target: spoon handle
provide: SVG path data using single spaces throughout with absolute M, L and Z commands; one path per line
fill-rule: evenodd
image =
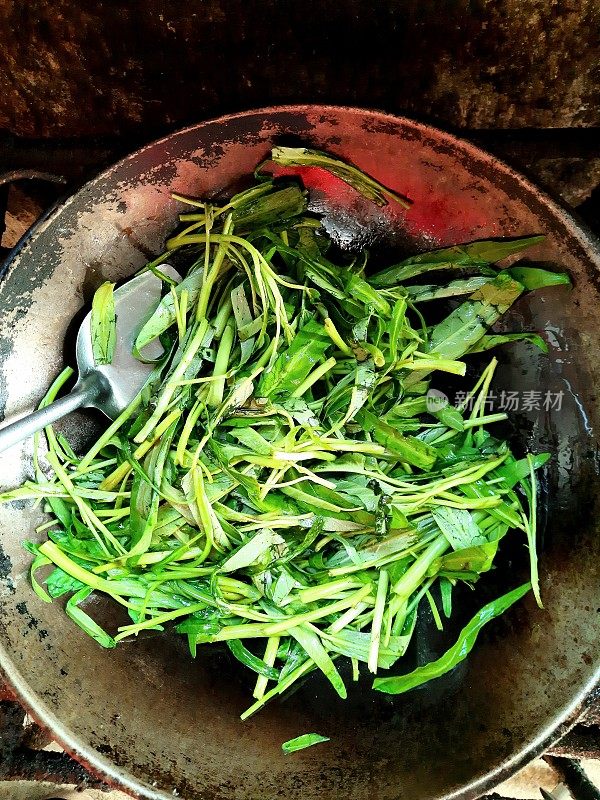
M 0 428 L 0 452 L 29 437 L 46 426 L 53 423 L 67 414 L 79 408 L 89 405 L 98 395 L 100 387 L 97 381 L 83 379 L 75 386 L 72 392 L 49 405 L 34 412 L 18 420 Z

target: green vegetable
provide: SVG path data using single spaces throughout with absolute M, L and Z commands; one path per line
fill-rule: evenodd
M 412 672 L 406 675 L 394 677 L 376 678 L 373 683 L 373 689 L 389 694 L 400 694 L 444 675 L 465 659 L 473 647 L 479 632 L 483 626 L 503 613 L 512 605 L 524 596 L 531 588 L 531 583 L 526 583 L 484 606 L 461 631 L 455 644 L 442 656 L 435 661 L 417 668 Z
M 165 279 L 163 297 L 137 337 L 134 354 L 159 336 L 165 352 L 146 387 L 85 453 L 74 452 L 67 440 L 47 427 L 49 472 L 34 461 L 35 478 L 0 496 L 0 502 L 42 503 L 48 515 L 46 542 L 25 545 L 32 554 L 32 588 L 45 603 L 65 596 L 68 617 L 101 646 L 110 649 L 145 632 L 173 630 L 185 637 L 192 657 L 215 642 L 225 643 L 230 656 L 254 674 L 253 704 L 240 715 L 245 719 L 319 669 L 340 697 L 348 695 L 340 663 L 351 658 L 354 681 L 362 668 L 376 674 L 402 664 L 424 602 L 440 628 L 461 604 L 461 586 L 471 587 L 491 568 L 505 537 L 518 536 L 527 541 L 532 587 L 540 604 L 536 534 L 537 470 L 546 464 L 548 453 L 515 459 L 507 443 L 491 435 L 491 425 L 507 415 L 485 413 L 496 361 L 492 359 L 472 388 L 472 411 L 437 401 L 449 375 L 465 376 L 467 355 L 520 337 L 538 343 L 535 334 L 489 334 L 488 329 L 533 282 L 546 286 L 556 279 L 517 267 L 498 272 L 491 264 L 541 240 L 478 242 L 420 254 L 371 278 L 366 252 L 352 261 L 335 249 L 317 217 L 307 211 L 307 195 L 296 178 L 261 181 L 220 206 L 180 197 L 193 211 L 181 215 L 182 226 L 167 242 L 167 251 L 146 266 L 160 276 L 159 265 L 175 257 L 185 277 L 177 287 Z M 527 586 L 485 608 L 444 657 L 410 676 L 376 679 L 376 687 L 398 692 L 441 674 L 467 655 L 480 627 L 526 591 Z M 279 164 L 320 166 L 380 204 L 397 195 L 335 157 L 303 149 L 276 148 L 272 156 Z M 91 592 L 107 595 L 127 610 L 129 622 L 105 632 L 82 607 Z M 93 301 L 95 343 L 107 358 L 110 350 L 112 285 L 104 284 Z M 436 323 L 423 317 L 416 303 L 467 294 L 465 299 Z M 476 272 L 469 277 L 403 287 L 394 281 L 455 268 Z M 52 401 L 72 373 L 68 368 L 54 382 L 42 404 Z M 299 750 L 306 736 L 287 744 Z
M 279 225 L 286 220 L 294 218 L 304 213 L 307 207 L 306 193 L 297 186 L 294 185 L 270 192 L 267 196 L 262 196 L 250 201 L 236 206 L 232 212 L 232 218 L 236 231 L 243 233 L 264 226 L 272 226 Z
M 536 534 L 537 526 L 535 497 L 537 493 L 537 486 L 535 472 L 535 463 L 530 453 L 527 457 L 529 469 L 529 486 L 526 481 L 522 480 L 521 484 L 525 490 L 529 504 L 529 516 L 523 515 L 524 524 L 530 557 L 530 579 L 534 595 L 539 606 L 543 607 L 539 583 Z
M 102 647 L 110 649 L 116 647 L 116 641 L 109 635 L 88 615 L 78 606 L 91 594 L 92 589 L 88 587 L 84 587 L 76 592 L 67 602 L 65 608 L 65 613 L 91 637 L 97 641 Z
M 516 266 L 509 269 L 508 271 L 512 277 L 523 285 L 526 290 L 534 290 L 556 285 L 571 285 L 571 281 L 569 275 L 565 273 L 557 273 L 542 269 L 524 266 Z
M 57 567 L 51 573 L 45 581 L 49 595 L 53 598 L 60 597 L 65 594 L 74 592 L 84 588 L 85 584 Z
M 471 513 L 464 509 L 441 506 L 432 511 L 432 516 L 448 541 L 455 551 L 477 544 L 482 544 L 487 540 L 483 537 Z
M 544 353 L 548 353 L 548 345 L 539 334 L 527 332 L 519 333 L 491 335 L 485 335 L 480 338 L 474 346 L 470 348 L 469 353 L 478 353 L 486 351 L 500 345 L 520 341 L 526 341 L 536 346 Z
M 112 364 L 116 342 L 116 321 L 114 297 L 114 284 L 110 282 L 104 282 L 95 293 L 93 299 L 90 324 L 93 356 L 96 365 Z
M 468 300 L 463 303 L 444 320 L 433 328 L 429 344 L 429 352 L 434 353 L 440 358 L 455 359 L 462 356 L 482 338 L 487 328 L 496 322 L 508 309 L 523 291 L 523 287 L 516 281 L 504 274 L 500 274 L 491 282 L 481 287 L 471 294 Z
M 245 648 L 240 640 L 228 640 L 227 646 L 236 659 L 249 668 L 260 675 L 272 680 L 278 680 L 279 676 L 279 671 L 270 666 L 250 652 L 247 648 Z M 180 626 L 180 632 L 187 632 L 187 631 Z M 209 632 L 204 628 L 205 634 Z
M 355 167 L 327 153 L 303 147 L 296 148 L 279 146 L 272 149 L 271 160 L 276 163 L 285 166 L 311 166 L 322 167 L 350 185 L 377 205 L 382 206 L 387 203 L 386 198 L 391 198 L 405 208 L 409 208 L 411 204 L 407 199 L 387 188 Z
M 440 591 L 443 610 L 446 618 L 450 618 L 452 611 L 452 584 L 450 580 L 446 578 L 440 578 Z
M 456 549 L 453 553 L 447 554 L 434 563 L 432 572 L 460 577 L 460 573 L 469 573 L 479 575 L 491 569 L 498 547 L 498 540 L 489 542 L 484 540 L 479 544 Z
M 314 733 L 299 736 L 285 742 L 281 746 L 284 753 L 289 754 L 312 746 L 319 743 L 330 741 L 329 737 L 327 737 Z
M 174 292 L 167 293 L 161 300 L 158 307 L 151 317 L 142 328 L 137 336 L 135 344 L 138 351 L 142 350 L 148 343 L 160 335 L 177 321 L 176 303 L 181 301 L 182 294 L 187 291 L 187 303 L 191 306 L 196 302 L 203 278 L 203 272 L 201 267 L 189 272 L 187 277 L 174 288 Z
M 371 278 L 371 284 L 379 287 L 394 286 L 408 279 L 430 271 L 464 269 L 475 269 L 479 270 L 530 247 L 540 243 L 544 240 L 544 236 L 530 236 L 516 239 L 493 240 L 477 241 L 466 244 L 439 249 L 413 256 L 395 265 L 384 270 Z
M 503 479 L 504 484 L 509 488 L 512 488 L 524 478 L 530 476 L 531 468 L 536 470 L 542 467 L 548 462 L 551 457 L 551 453 L 542 453 L 518 460 L 507 459 L 504 464 L 497 469 L 496 474 Z
M 464 279 L 451 280 L 448 284 L 440 286 L 435 284 L 429 285 L 411 285 L 403 287 L 407 295 L 415 303 L 424 302 L 467 294 L 471 294 L 475 290 L 480 288 L 494 279 L 490 276 L 483 276 Z

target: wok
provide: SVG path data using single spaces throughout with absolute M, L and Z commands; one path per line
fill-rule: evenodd
M 544 330 L 552 348 L 547 356 L 523 344 L 502 353 L 497 390 L 562 394 L 561 408 L 521 408 L 513 435 L 519 446 L 555 453 L 544 477 L 547 510 L 540 567 L 545 610 L 538 609 L 530 597 L 488 628 L 470 658 L 446 678 L 397 698 L 371 693 L 368 681 L 352 687 L 348 702 L 338 700 L 317 677 L 243 724 L 237 716 L 248 704 L 248 679 L 222 651 L 206 647 L 193 662 L 182 640 L 170 634 L 152 636 L 105 652 L 67 619 L 58 603 L 46 605 L 32 593 L 26 572 L 31 558 L 20 546 L 23 538 L 40 539 L 34 530 L 44 516 L 27 502 L 0 507 L 0 667 L 26 708 L 68 751 L 103 778 L 145 798 L 182 796 L 191 800 L 271 800 L 296 796 L 311 800 L 472 798 L 487 790 L 544 749 L 570 723 L 598 678 L 600 526 L 598 453 L 600 362 L 600 258 L 597 245 L 564 210 L 503 164 L 469 144 L 427 126 L 380 113 L 347 108 L 304 106 L 244 112 L 188 128 L 141 149 L 95 178 L 38 224 L 10 259 L 0 291 L 0 406 L 7 417 L 33 408 L 69 355 L 71 320 L 102 280 L 125 277 L 159 251 L 180 210 L 169 192 L 206 196 L 233 191 L 276 141 L 300 141 L 339 154 L 414 200 L 413 209 L 376 208 L 322 173 L 306 169 L 302 176 L 313 189 L 313 207 L 325 213 L 326 225 L 343 248 L 369 247 L 376 256 L 480 238 L 546 232 L 547 239 L 531 257 L 570 270 L 575 288 L 555 287 L 520 300 L 511 314 L 510 327 Z M 440 635 L 423 616 L 411 662 L 428 660 L 450 641 L 473 608 L 525 578 L 526 558 L 522 540 L 513 534 L 496 571 L 458 597 L 459 617 Z M 0 457 L 0 484 L 12 488 L 32 471 L 30 442 Z M 97 432 L 100 420 L 88 411 L 70 416 L 62 428 L 79 447 Z M 281 755 L 280 742 L 310 730 L 329 735 L 332 742 L 291 756 Z M 93 614 L 109 627 L 117 623 L 113 606 L 97 602 Z

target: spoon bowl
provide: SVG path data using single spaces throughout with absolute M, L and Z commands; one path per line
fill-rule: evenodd
M 129 404 L 141 390 L 153 369 L 153 364 L 164 352 L 158 338 L 150 342 L 143 348 L 144 362 L 133 355 L 135 339 L 142 326 L 155 310 L 160 300 L 162 288 L 162 280 L 152 272 L 144 272 L 126 282 L 114 292 L 116 323 L 116 340 L 113 358 L 111 364 L 97 365 L 93 354 L 91 326 L 91 311 L 86 315 L 78 331 L 76 349 L 78 380 L 69 394 L 53 403 L 0 428 L 0 452 L 19 442 L 71 412 L 82 407 L 94 407 L 111 419 L 115 419 Z M 161 272 L 179 282 L 182 278 L 170 265 L 162 264 Z

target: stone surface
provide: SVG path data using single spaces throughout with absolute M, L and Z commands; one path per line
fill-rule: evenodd
M 577 207 L 591 196 L 593 189 L 600 184 L 600 158 L 591 159 L 589 160 L 576 158 L 570 159 L 540 159 L 537 163 L 537 172 L 541 184 L 551 186 L 558 185 L 562 187 L 561 195 L 564 201 L 570 206 Z
M 19 187 L 11 187 L 7 209 L 5 217 L 5 229 L 0 239 L 0 246 L 7 247 L 13 247 L 29 228 L 33 223 L 42 213 L 43 209 L 36 201 L 32 199 Z
M 561 781 L 560 775 L 548 764 L 542 759 L 536 759 L 525 767 L 514 776 L 501 784 L 494 790 L 494 794 L 502 798 L 508 798 L 516 800 L 540 800 L 540 787 L 551 793 Z
M 375 4 L 370 0 L 307 0 L 295 3 L 272 0 L 206 0 L 181 6 L 177 0 L 146 0 L 145 4 L 105 2 L 79 5 L 68 0 L 33 0 L 29 4 L 8 0 L 0 5 L 0 127 L 28 136 L 72 136 L 141 132 L 149 138 L 155 133 L 230 110 L 286 102 L 327 102 L 384 108 L 458 127 L 546 127 L 591 126 L 600 123 L 599 78 L 597 39 L 600 22 L 600 6 L 596 0 L 380 0 Z

